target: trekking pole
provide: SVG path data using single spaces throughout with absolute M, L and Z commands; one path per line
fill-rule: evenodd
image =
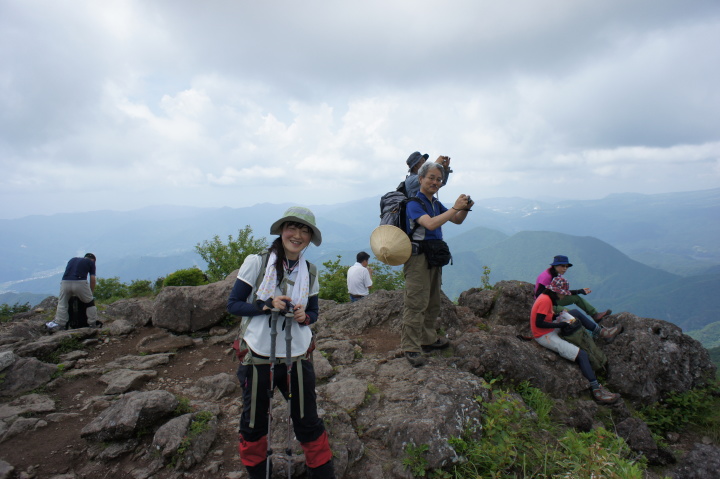
M 287 457 L 287 475 L 288 479 L 292 478 L 291 467 L 292 452 L 291 449 L 291 427 L 292 419 L 291 415 L 292 399 L 291 374 L 292 370 L 291 347 L 292 339 L 292 334 L 291 332 L 294 316 L 291 312 L 286 314 L 285 323 L 286 359 L 285 357 L 286 367 L 287 381 L 288 399 L 287 404 L 288 408 L 287 427 L 287 436 L 285 453 Z
M 270 324 L 270 336 L 271 340 L 270 349 L 270 378 L 269 387 L 267 392 L 269 400 L 268 411 L 267 453 L 266 464 L 266 479 L 270 479 L 271 459 L 272 452 L 271 443 L 271 432 L 273 400 L 274 382 L 274 370 L 276 359 L 276 347 L 277 323 L 279 314 L 279 310 L 275 308 L 272 309 Z

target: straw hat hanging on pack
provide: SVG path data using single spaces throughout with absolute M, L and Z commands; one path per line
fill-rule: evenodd
M 391 266 L 395 266 L 403 264 L 410 258 L 412 250 L 411 242 L 407 234 L 398 227 L 390 225 L 381 225 L 373 231 L 370 238 L 371 248 L 377 259 L 382 262 Z

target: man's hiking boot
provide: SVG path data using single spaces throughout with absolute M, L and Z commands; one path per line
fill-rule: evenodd
M 599 337 L 606 340 L 608 342 L 612 342 L 618 334 L 620 334 L 624 329 L 622 325 L 619 325 L 614 327 L 603 327 L 599 333 Z
M 612 404 L 616 402 L 620 398 L 620 394 L 612 393 L 600 385 L 597 389 L 593 389 L 592 393 L 595 400 L 601 403 L 606 404 Z
M 603 312 L 599 312 L 593 315 L 592 318 L 596 321 L 594 322 L 598 323 L 603 319 L 608 316 L 612 314 L 612 311 L 613 310 L 609 309 Z
M 428 353 L 438 349 L 444 349 L 450 346 L 450 342 L 447 338 L 443 337 L 439 337 L 435 342 L 429 345 L 423 345 L 422 348 L 423 351 Z
M 404 354 L 409 363 L 414 367 L 421 367 L 427 363 L 427 359 L 421 353 L 417 352 L 405 352 Z
M 54 321 L 50 321 L 45 324 L 47 331 L 51 334 L 61 330 L 61 326 Z

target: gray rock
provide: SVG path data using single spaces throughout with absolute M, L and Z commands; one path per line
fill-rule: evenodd
M 138 390 L 148 381 L 158 376 L 157 370 L 143 370 L 137 371 L 129 369 L 115 369 L 101 376 L 99 380 L 108 385 L 104 392 L 105 395 L 120 394 L 133 390 Z
M 674 479 L 717 479 L 720 468 L 720 447 L 701 444 L 696 444 L 693 448 L 683 459 L 681 464 L 674 468 L 670 477 Z
M 12 351 L 4 351 L 0 353 L 0 373 L 12 365 L 16 361 L 16 357 Z
M 516 281 L 501 281 L 490 291 L 473 289 L 462 293 L 459 303 L 482 315 L 489 326 L 489 331 L 468 328 L 454 344 L 459 367 L 481 376 L 489 373 L 495 376 L 500 375 L 518 381 L 526 381 L 557 398 L 573 397 L 586 393 L 589 387 L 575 364 L 540 346 L 534 341 L 523 341 L 516 336 L 530 336 L 529 315 L 533 300 L 533 284 Z M 706 349 L 698 342 L 686 335 L 676 325 L 660 320 L 640 318 L 626 312 L 604 320 L 603 325 L 624 324 L 625 330 L 610 345 L 599 339 L 597 343 L 609 359 L 607 386 L 624 397 L 647 404 L 655 402 L 671 391 L 682 392 L 703 384 L 715 374 L 715 367 L 711 362 Z M 658 353 L 662 359 L 658 361 L 647 361 Z
M 3 460 L 0 459 L 0 479 L 9 479 L 13 477 L 13 472 L 14 474 L 15 469 L 12 465 Z
M 37 418 L 30 418 L 18 417 L 10 426 L 7 431 L 0 440 L 1 443 L 15 436 L 27 433 L 27 432 L 42 428 L 47 426 L 47 421 Z
M 35 389 L 51 381 L 53 375 L 57 370 L 57 366 L 41 362 L 34 357 L 26 358 L 24 357 L 19 359 L 3 372 L 5 375 L 4 379 L 0 384 L 0 396 L 16 396 Z
M 318 348 L 313 353 L 313 363 L 317 381 L 318 380 L 323 380 L 328 378 L 334 374 L 334 370 L 333 367 L 328 360 Z
M 153 299 L 144 297 L 142 298 L 137 298 L 123 299 L 109 304 L 103 314 L 109 318 L 125 320 L 134 327 L 137 328 L 148 326 L 152 320 Z
M 61 354 L 60 359 L 61 363 L 65 364 L 76 361 L 80 359 L 86 358 L 88 356 L 88 352 L 83 350 L 76 350 L 62 355 Z
M 139 440 L 135 438 L 127 439 L 128 440 L 106 443 L 96 443 L 89 446 L 87 453 L 90 458 L 101 461 L 109 461 L 118 458 L 135 450 L 139 444 Z
M 327 384 L 324 389 L 324 393 L 329 399 L 349 413 L 353 412 L 362 405 L 366 397 L 369 393 L 368 388 L 368 384 L 366 381 L 354 378 L 342 378 L 336 381 L 333 381 Z
M 320 338 L 335 334 L 338 338 L 349 334 L 356 335 L 370 328 L 379 328 L 399 332 L 401 327 L 404 291 L 390 291 L 380 290 L 372 293 L 361 301 L 336 305 L 333 301 L 329 310 L 322 309 L 322 320 L 318 322 L 315 328 Z M 443 294 L 441 294 L 441 310 L 436 327 L 445 329 L 459 324 L 460 320 L 456 310 L 456 306 Z M 329 302 L 323 302 L 324 306 Z M 344 335 L 338 335 L 341 331 Z
M 334 364 L 345 365 L 351 364 L 356 358 L 356 347 L 351 341 L 345 340 L 323 340 L 318 346 L 325 354 L 331 357 Z
M 623 438 L 631 449 L 644 455 L 648 458 L 649 464 L 654 465 L 658 465 L 662 463 L 658 450 L 657 444 L 653 438 L 652 433 L 647 425 L 640 419 L 629 417 L 616 425 L 616 431 L 619 436 Z
M 172 353 L 165 353 L 161 354 L 155 354 L 140 356 L 130 355 L 121 357 L 109 362 L 105 366 L 104 370 L 120 369 L 143 370 L 152 369 L 168 363 L 173 355 Z
M 173 394 L 167 391 L 158 390 L 146 392 L 132 392 L 125 395 L 107 409 L 81 430 L 81 437 L 94 442 L 123 440 L 136 436 L 141 429 L 149 428 L 161 422 L 174 411 L 179 402 Z
M 205 411 L 187 414 L 172 419 L 158 429 L 153 439 L 152 450 L 159 452 L 166 461 L 174 465 L 176 469 L 186 470 L 191 468 L 206 456 L 217 434 L 218 425 L 217 416 Z M 196 426 L 192 427 L 194 422 Z
M 141 353 L 151 354 L 172 352 L 182 348 L 195 346 L 195 343 L 191 337 L 184 335 L 179 336 L 164 332 L 145 337 L 137 344 L 137 351 Z
M 104 330 L 111 336 L 122 336 L 130 334 L 136 330 L 136 327 L 130 322 L 123 319 L 119 319 L 106 324 Z
M 189 286 L 165 287 L 154 301 L 152 314 L 154 326 L 161 327 L 173 332 L 180 333 L 192 332 L 211 327 L 219 323 L 227 316 L 226 309 L 226 302 L 235 280 L 230 274 L 225 280 L 210 284 L 196 287 Z
M 710 360 L 708 352 L 698 341 L 682 333 L 681 329 L 673 324 L 665 321 L 638 317 L 628 313 L 623 313 L 603 321 L 604 325 L 622 324 L 625 330 L 610 344 L 601 346 L 609 359 L 608 385 L 625 397 L 647 404 L 654 403 L 670 392 L 683 392 L 705 384 L 709 378 L 714 377 L 716 368 Z M 648 358 L 658 358 L 653 361 Z
M 364 399 L 352 412 L 355 417 L 355 423 L 363 432 L 363 439 L 380 442 L 387 450 L 391 457 L 402 457 L 408 444 L 428 444 L 427 460 L 430 468 L 438 468 L 459 460 L 447 441 L 450 437 L 459 435 L 467 429 L 480 424 L 481 409 L 474 398 L 478 396 L 488 397 L 488 390 L 483 380 L 469 373 L 431 364 L 419 369 L 412 368 L 404 359 L 396 359 L 377 366 L 370 381 L 366 375 L 368 370 L 352 366 L 345 369 L 329 383 L 318 387 L 319 394 L 336 404 L 348 399 L 357 404 L 362 393 Z M 353 469 L 352 461 L 358 460 L 361 455 L 361 449 L 347 452 L 350 457 L 349 470 Z M 365 379 L 367 385 L 364 387 L 355 380 Z M 341 385 L 349 387 L 353 390 L 346 394 Z M 344 406 L 338 406 L 346 413 L 348 408 Z M 331 424 L 331 439 L 335 430 Z M 334 387 L 339 383 L 342 387 Z
M 27 414 L 45 413 L 52 412 L 56 410 L 54 401 L 49 396 L 40 394 L 29 394 L 20 397 L 7 404 L 0 404 L 0 419 Z
M 63 341 L 70 338 L 74 338 L 81 341 L 94 336 L 98 333 L 95 328 L 80 328 L 71 330 L 64 330 L 48 336 L 43 336 L 33 341 L 23 343 L 22 345 L 15 349 L 15 353 L 19 356 L 26 357 L 32 356 L 37 357 L 43 357 L 48 355 L 57 349 Z
M 236 377 L 226 373 L 220 373 L 213 376 L 201 378 L 197 381 L 196 385 L 191 390 L 192 394 L 207 399 L 218 400 L 233 395 L 238 388 L 238 381 Z
M 596 415 L 598 411 L 599 407 L 595 402 L 584 400 L 577 401 L 570 407 L 566 401 L 556 400 L 555 405 L 551 413 L 554 419 L 568 426 L 581 431 L 586 432 L 590 431 L 594 425 Z

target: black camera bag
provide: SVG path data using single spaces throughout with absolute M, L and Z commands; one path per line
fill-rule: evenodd
M 452 257 L 447 243 L 440 239 L 436 239 L 432 240 L 426 240 L 422 242 L 422 248 L 426 256 L 429 267 L 441 267 L 446 265 L 452 261 Z

